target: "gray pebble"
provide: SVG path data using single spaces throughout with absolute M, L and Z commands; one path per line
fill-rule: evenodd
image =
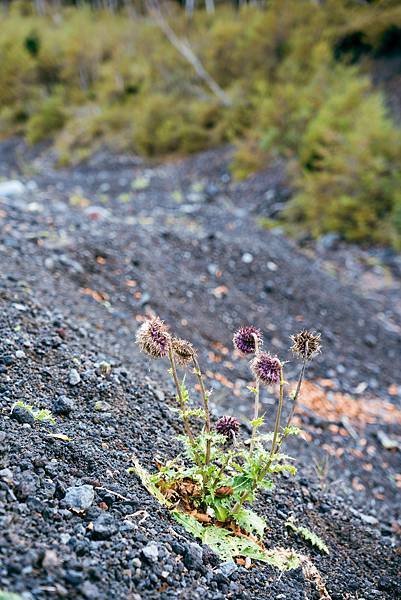
M 87 510 L 92 504 L 94 500 L 95 495 L 93 487 L 89 485 L 85 484 L 85 485 L 67 488 L 65 496 L 65 501 L 69 508 L 77 510 Z

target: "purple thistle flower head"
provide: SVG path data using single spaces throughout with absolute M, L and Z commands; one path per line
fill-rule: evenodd
M 144 322 L 137 331 L 136 338 L 136 342 L 139 345 L 141 350 L 153 358 L 158 358 L 165 357 L 168 353 L 169 346 L 171 338 L 166 326 L 160 318 L 156 317 Z
M 218 419 L 216 426 L 216 431 L 220 434 L 225 436 L 228 440 L 232 440 L 237 433 L 238 435 L 240 425 L 239 420 L 232 416 L 223 416 Z
M 262 352 L 253 359 L 250 364 L 251 370 L 257 380 L 258 380 L 265 385 L 272 385 L 280 382 L 280 377 L 282 365 L 279 359 L 266 352 Z
M 255 327 L 251 326 L 241 327 L 241 328 L 237 330 L 233 337 L 233 342 L 234 346 L 237 350 L 243 354 L 250 354 L 255 353 L 256 349 L 256 345 L 255 336 L 258 342 L 258 346 L 262 346 L 262 338 L 261 331 Z

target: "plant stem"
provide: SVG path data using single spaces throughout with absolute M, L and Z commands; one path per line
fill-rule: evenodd
M 270 454 L 270 458 L 273 456 L 276 450 L 276 444 L 280 426 L 281 416 L 283 404 L 284 388 L 284 384 L 283 369 L 281 366 L 280 371 L 280 383 L 279 398 L 279 402 L 277 410 L 275 423 L 273 437 L 272 445 Z
M 292 406 L 286 423 L 286 429 L 290 424 L 295 412 L 296 405 L 301 388 L 305 373 L 307 361 L 304 359 L 301 371 L 298 380 L 296 390 L 294 395 L 293 400 Z
M 227 467 L 232 457 L 231 457 L 230 453 L 227 453 L 225 461 L 222 461 L 222 464 L 218 473 L 215 478 L 213 482 L 212 487 L 215 488 L 221 476 Z
M 254 421 L 258 419 L 260 404 L 260 382 L 257 377 L 255 384 L 255 388 L 254 411 L 254 418 L 253 416 Z M 257 427 L 255 424 L 252 427 L 251 441 L 250 448 L 250 454 L 254 450 Z M 257 335 L 253 333 L 253 337 L 255 342 L 255 355 L 257 356 L 259 353 L 259 340 Z
M 205 388 L 201 370 L 196 356 L 194 355 L 192 359 L 194 366 L 194 372 L 198 380 L 201 389 L 201 393 L 203 405 L 205 416 L 205 433 L 209 435 L 211 428 L 208 395 Z M 211 440 L 207 438 L 206 443 L 206 448 L 205 463 L 207 466 L 210 462 L 211 448 Z
M 177 393 L 177 398 L 179 402 L 181 410 L 183 420 L 184 428 L 186 434 L 190 439 L 192 443 L 194 439 L 191 429 L 188 416 L 185 413 L 185 402 L 182 393 L 180 384 L 177 373 L 176 365 L 173 351 L 172 346 L 170 343 L 168 354 L 171 366 L 173 378 L 176 387 Z

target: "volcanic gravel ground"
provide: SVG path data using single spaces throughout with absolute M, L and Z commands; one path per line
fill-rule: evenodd
M 388 251 L 354 249 L 332 238 L 297 245 L 280 233 L 259 228 L 258 216 L 275 214 L 290 195 L 280 163 L 245 183 L 233 184 L 227 168 L 230 150 L 209 152 L 181 162 L 149 167 L 136 158 L 101 152 L 88 163 L 69 170 L 53 170 L 50 152 L 29 151 L 17 140 L 0 145 L 0 171 L 7 179 L 16 178 L 26 186 L 18 193 L 0 198 L 0 410 L 0 589 L 19 592 L 27 599 L 57 598 L 118 599 L 218 598 L 291 599 L 320 597 L 314 584 L 298 570 L 282 575 L 266 565 L 232 571 L 187 534 L 127 471 L 134 453 L 146 468 L 153 469 L 155 456 L 172 457 L 180 449 L 173 437 L 180 431 L 166 365 L 140 355 L 133 341 L 137 326 L 147 314 L 157 314 L 198 347 L 213 390 L 213 413 L 251 415 L 248 364 L 232 354 L 232 330 L 245 323 L 261 327 L 267 348 L 287 360 L 287 380 L 294 381 L 298 366 L 288 353 L 289 335 L 306 326 L 322 331 L 323 353 L 308 370 L 308 380 L 318 387 L 326 404 L 339 402 L 345 413 L 334 419 L 302 399 L 298 416 L 306 436 L 290 442 L 290 453 L 297 458 L 298 477 L 279 479 L 275 492 L 262 494 L 255 509 L 269 521 L 265 545 L 291 547 L 311 557 L 334 600 L 401 598 L 399 541 L 401 518 L 397 493 L 401 484 L 400 450 L 401 446 L 401 360 L 400 257 Z M 56 425 L 23 423 L 9 416 L 12 404 L 18 400 L 58 413 Z M 321 536 L 331 549 L 326 557 L 286 530 L 285 522 L 290 513 Z M 73 511 L 69 499 L 73 493 L 86 494 L 89 506 Z M 273 411 L 272 398 L 265 395 L 263 404 L 268 416 Z M 101 361 L 112 364 L 111 374 L 105 376 Z M 366 419 L 365 408 L 373 405 L 376 411 Z M 68 442 L 53 434 L 68 435 Z M 356 417 L 352 407 L 362 407 Z

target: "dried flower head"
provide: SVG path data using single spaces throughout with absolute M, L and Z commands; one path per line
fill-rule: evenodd
M 238 434 L 240 425 L 239 420 L 232 416 L 223 416 L 218 419 L 216 426 L 216 431 L 220 434 L 225 436 L 229 440 L 233 439 L 236 434 Z
M 143 323 L 138 330 L 136 336 L 136 342 L 140 347 L 141 350 L 153 358 L 160 358 L 167 355 L 171 337 L 164 322 L 160 318 L 156 317 Z
M 278 383 L 280 380 L 280 376 L 282 365 L 279 359 L 266 352 L 262 352 L 252 360 L 250 364 L 251 370 L 257 380 L 266 385 L 270 385 Z
M 293 343 L 291 348 L 292 352 L 296 355 L 304 360 L 311 360 L 314 356 L 320 352 L 321 348 L 321 334 L 308 330 L 302 330 L 302 331 L 290 337 Z
M 184 365 L 188 364 L 192 359 L 192 358 L 196 356 L 196 350 L 190 342 L 186 340 L 177 338 L 172 338 L 172 347 L 175 355 L 179 364 Z
M 237 330 L 233 337 L 234 347 L 238 350 L 243 354 L 250 354 L 255 353 L 256 349 L 256 344 L 255 337 L 256 337 L 259 347 L 262 343 L 262 336 L 260 330 L 252 326 L 241 327 L 241 328 Z

